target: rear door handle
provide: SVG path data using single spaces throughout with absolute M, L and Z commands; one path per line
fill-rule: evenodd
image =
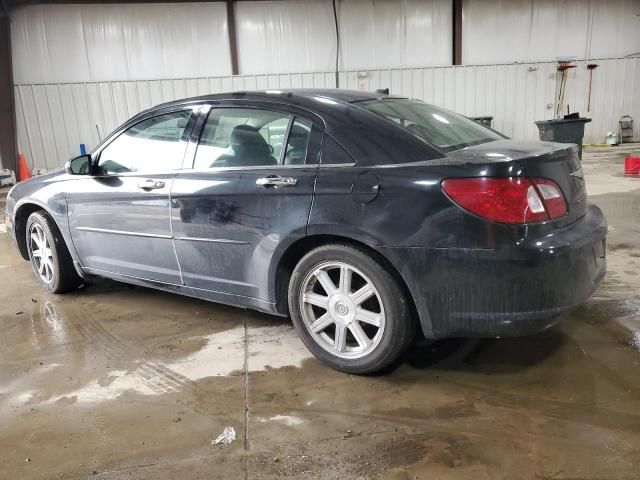
M 256 179 L 256 185 L 261 186 L 266 188 L 273 187 L 275 188 L 280 187 L 291 187 L 297 185 L 297 179 L 292 177 L 283 177 L 276 175 L 272 175 Z
M 165 187 L 165 182 L 151 179 L 147 179 L 138 183 L 138 188 L 148 191 L 156 189 L 160 189 Z

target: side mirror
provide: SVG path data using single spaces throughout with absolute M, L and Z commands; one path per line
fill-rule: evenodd
M 87 154 L 76 157 L 68 161 L 65 167 L 66 172 L 71 175 L 87 175 L 91 173 L 91 156 Z

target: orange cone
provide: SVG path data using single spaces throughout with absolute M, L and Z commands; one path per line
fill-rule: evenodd
M 19 169 L 18 174 L 19 172 L 19 181 L 27 180 L 28 179 L 32 177 L 31 173 L 27 165 L 25 155 L 21 153 L 19 155 L 19 166 L 18 164 Z

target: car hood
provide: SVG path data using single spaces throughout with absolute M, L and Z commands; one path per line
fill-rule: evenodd
M 66 171 L 62 168 L 40 175 L 34 176 L 32 178 L 18 182 L 13 188 L 12 191 L 31 190 L 37 186 L 54 181 L 58 180 L 59 178 L 67 175 Z
M 63 168 L 40 175 L 35 176 L 27 180 L 20 181 L 13 186 L 7 195 L 6 211 L 11 213 L 16 202 L 25 197 L 29 197 L 44 187 L 47 183 L 58 181 L 60 178 L 68 175 Z
M 36 181 L 44 182 L 48 181 L 53 178 L 61 176 L 66 174 L 65 168 L 60 168 L 58 169 L 47 172 L 47 173 L 35 176 L 25 182 L 38 182 Z

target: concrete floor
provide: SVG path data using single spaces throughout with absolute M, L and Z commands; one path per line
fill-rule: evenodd
M 612 149 L 586 148 L 584 164 L 591 200 L 604 208 L 610 223 L 609 272 L 603 284 L 586 305 L 567 316 L 558 327 L 537 336 L 516 339 L 450 340 L 412 349 L 394 372 L 383 376 L 355 377 L 333 371 L 309 356 L 287 320 L 99 279 L 72 295 L 46 295 L 36 284 L 28 263 L 21 260 L 4 233 L 0 237 L 0 478 L 127 478 L 182 479 L 193 478 L 450 479 L 638 479 L 640 471 L 640 179 L 621 176 L 623 152 L 640 153 L 640 144 Z M 213 446 L 210 442 L 228 426 L 234 426 L 238 439 L 228 446 Z

